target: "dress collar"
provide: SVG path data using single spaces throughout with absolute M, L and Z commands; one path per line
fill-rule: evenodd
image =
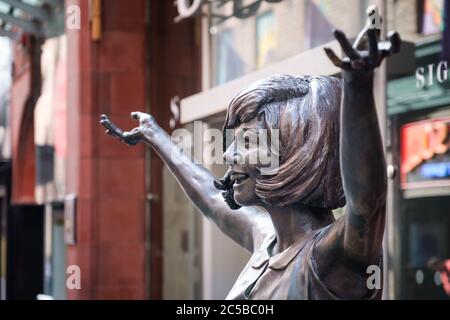
M 315 232 L 313 230 L 310 234 L 294 243 L 282 252 L 270 257 L 268 250 L 272 246 L 276 243 L 276 237 L 275 233 L 268 235 L 259 250 L 255 253 L 251 260 L 250 264 L 254 269 L 258 269 L 262 267 L 268 263 L 268 267 L 275 270 L 282 270 L 286 268 L 290 263 L 298 254 L 308 242 L 308 241 Z

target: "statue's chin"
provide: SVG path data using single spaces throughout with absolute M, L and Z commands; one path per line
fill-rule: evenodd
M 254 194 L 250 194 L 237 192 L 235 190 L 234 195 L 234 200 L 238 205 L 243 207 L 246 206 L 253 206 L 257 204 L 257 200 L 255 195 Z

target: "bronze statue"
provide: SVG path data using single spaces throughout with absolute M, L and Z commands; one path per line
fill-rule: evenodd
M 107 133 L 130 145 L 145 142 L 157 152 L 194 204 L 226 234 L 253 254 L 228 296 L 227 299 L 376 299 L 381 297 L 381 290 L 368 288 L 366 282 L 368 277 L 367 268 L 372 265 L 382 266 L 382 243 L 385 220 L 386 194 L 386 174 L 383 150 L 373 95 L 373 74 L 384 58 L 399 51 L 400 39 L 396 33 L 391 34 L 388 41 L 379 41 L 379 31 L 366 27 L 352 47 L 343 32 L 336 30 L 334 34 L 348 58 L 340 59 L 329 49 L 324 50 L 333 63 L 342 69 L 342 79 L 322 76 L 274 76 L 256 83 L 238 93 L 229 104 L 224 129 L 235 129 L 236 134 L 260 129 L 279 130 L 279 167 L 276 173 L 262 176 L 260 165 L 238 160 L 247 159 L 253 152 L 271 152 L 269 146 L 247 144 L 245 150 L 236 150 L 234 141 L 227 149 L 223 157 L 231 164 L 226 176 L 219 181 L 205 168 L 186 159 L 179 161 L 184 155 L 178 152 L 169 135 L 160 128 L 152 116 L 136 111 L 131 116 L 140 122 L 138 127 L 126 133 L 117 127 L 103 114 L 100 121 L 107 129 Z M 346 205 L 346 211 L 343 217 L 335 221 L 331 210 Z

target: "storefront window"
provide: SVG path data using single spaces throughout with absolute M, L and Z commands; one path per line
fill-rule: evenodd
M 441 32 L 444 26 L 442 12 L 443 12 L 444 0 L 426 0 L 424 3 L 422 19 L 422 33 L 425 35 Z
M 394 268 L 398 268 L 396 298 L 411 299 L 442 299 L 447 298 L 441 284 L 439 274 L 429 266 L 433 259 L 444 260 L 449 258 L 450 213 L 450 155 L 449 151 L 450 107 L 450 87 L 446 44 L 449 40 L 444 21 L 446 9 L 444 0 L 430 0 L 416 1 L 414 7 L 409 0 L 388 1 L 388 30 L 396 29 L 406 42 L 403 47 L 403 58 L 396 66 L 388 65 L 387 102 L 388 121 L 391 125 L 391 139 L 394 163 L 399 169 L 399 176 L 395 179 L 393 197 L 394 216 L 398 223 L 395 227 L 397 231 L 395 235 L 399 244 L 397 248 L 398 262 Z M 402 74 L 395 71 L 407 71 Z
M 45 242 L 46 242 L 44 260 L 45 265 L 44 274 L 44 293 L 50 296 L 57 300 L 66 300 L 66 244 L 64 230 L 64 204 L 60 202 L 56 202 L 48 205 L 47 204 L 45 221 L 47 230 L 46 229 Z
M 275 59 L 277 45 L 276 32 L 276 19 L 272 10 L 262 15 L 256 17 L 256 67 L 260 68 L 268 64 Z
M 422 38 L 435 35 L 439 36 L 444 28 L 444 0 L 420 0 L 416 1 L 408 0 L 399 0 L 393 1 L 391 0 L 386 2 L 387 18 L 387 30 L 395 30 L 401 34 L 402 39 L 408 41 L 416 41 Z
M 11 82 L 11 64 L 12 55 L 11 50 L 10 43 L 8 39 L 0 36 L 0 50 L 2 54 L 0 58 L 0 159 L 9 159 L 10 157 L 9 125 L 8 122 L 9 117 L 8 114 L 9 99 L 10 94 L 9 94 Z
M 211 48 L 211 68 L 213 86 L 222 84 L 251 72 L 270 65 L 310 49 L 334 40 L 332 33 L 333 28 L 338 28 L 344 31 L 350 37 L 355 37 L 365 21 L 364 14 L 368 2 L 364 0 L 310 0 L 300 1 L 296 0 L 266 1 L 247 0 L 249 1 L 241 1 L 242 5 L 238 6 L 239 1 L 217 2 L 211 6 L 210 26 Z

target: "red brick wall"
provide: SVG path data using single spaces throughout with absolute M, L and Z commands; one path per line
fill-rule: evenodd
M 13 79 L 11 91 L 11 127 L 13 172 L 12 195 L 12 202 L 15 204 L 35 204 L 35 199 L 34 191 L 35 185 L 35 157 L 34 134 L 34 106 L 36 101 L 40 94 L 40 73 L 39 66 L 40 60 L 39 49 L 39 45 L 32 37 L 23 37 L 20 41 L 15 43 L 14 50 L 14 66 Z
M 104 130 L 99 124 L 99 114 L 106 113 L 121 127 L 129 130 L 137 124 L 130 119 L 130 111 L 145 110 L 145 57 L 146 35 L 145 18 L 147 0 L 114 0 L 102 1 L 103 34 L 99 41 L 93 42 L 90 35 L 89 9 L 87 0 L 66 1 L 81 6 L 81 30 L 68 30 L 68 105 L 69 109 L 68 158 L 68 191 L 78 194 L 77 245 L 68 247 L 67 265 L 75 264 L 81 267 L 82 290 L 67 291 L 70 299 L 146 299 L 145 258 L 145 157 L 144 146 L 128 147 L 104 134 Z
M 172 22 L 177 13 L 172 1 L 118 0 L 103 0 L 102 20 L 103 34 L 98 42 L 91 41 L 88 0 L 66 0 L 67 4 L 80 4 L 82 13 L 81 30 L 68 30 L 68 96 L 69 140 L 67 184 L 68 191 L 78 194 L 77 245 L 68 247 L 67 263 L 80 265 L 82 274 L 82 290 L 67 292 L 70 299 L 137 299 L 162 297 L 162 231 L 163 208 L 160 201 L 152 201 L 149 239 L 151 252 L 147 252 L 145 228 L 146 174 L 150 177 L 150 191 L 162 197 L 162 162 L 152 152 L 150 172 L 145 171 L 145 146 L 128 147 L 103 133 L 104 129 L 99 124 L 99 115 L 106 112 L 121 128 L 130 129 L 137 125 L 130 117 L 130 111 L 149 110 L 167 131 L 170 115 L 169 103 L 172 96 L 184 97 L 200 91 L 200 47 L 199 26 L 193 18 L 178 24 Z M 146 14 L 150 12 L 148 28 L 146 24 Z M 147 273 L 151 275 L 151 280 L 146 278 Z

